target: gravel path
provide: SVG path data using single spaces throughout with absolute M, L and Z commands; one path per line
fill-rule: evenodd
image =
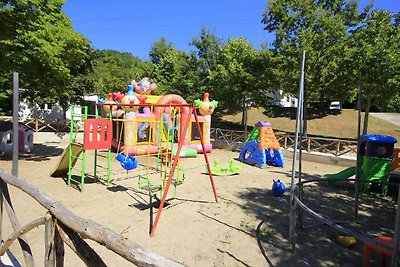
M 370 115 L 387 121 L 394 124 L 398 126 L 400 126 L 400 113 L 370 113 Z

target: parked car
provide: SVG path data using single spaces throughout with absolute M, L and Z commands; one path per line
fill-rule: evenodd
M 338 101 L 332 101 L 330 104 L 329 109 L 332 110 L 341 110 L 341 103 Z

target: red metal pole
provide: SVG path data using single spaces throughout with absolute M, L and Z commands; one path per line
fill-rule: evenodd
M 191 106 L 190 109 L 189 115 L 184 125 L 184 129 L 182 129 L 182 131 L 181 138 L 179 139 L 177 151 L 175 155 L 172 167 L 165 187 L 160 205 L 156 216 L 155 221 L 150 234 L 150 237 L 153 237 L 161 215 L 165 202 L 174 172 L 178 163 L 179 157 L 181 150 L 185 137 L 190 121 L 191 115 L 193 112 L 193 106 Z
M 194 107 L 194 115 L 197 127 L 199 134 L 204 156 L 206 163 L 207 168 L 210 180 L 214 195 L 215 201 L 218 202 L 218 198 L 215 185 L 213 179 L 211 170 L 207 154 L 205 148 L 204 141 L 203 137 L 202 130 L 200 127 L 200 124 L 198 118 L 196 109 Z

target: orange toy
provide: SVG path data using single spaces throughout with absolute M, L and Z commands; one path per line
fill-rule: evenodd
M 280 149 L 280 145 L 271 127 L 260 127 L 260 142 L 259 144 L 260 150 L 269 149 L 279 150 Z

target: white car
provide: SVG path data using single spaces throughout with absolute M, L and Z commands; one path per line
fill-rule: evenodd
M 341 103 L 338 101 L 334 101 L 330 103 L 329 109 L 332 110 L 341 110 Z

